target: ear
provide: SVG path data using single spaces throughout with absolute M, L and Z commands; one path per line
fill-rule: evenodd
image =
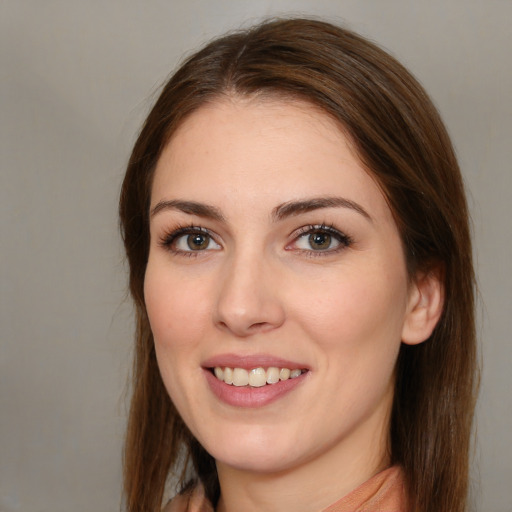
M 421 343 L 429 338 L 438 322 L 443 310 L 444 300 L 444 289 L 442 277 L 442 270 L 438 268 L 429 271 L 425 273 L 418 273 L 410 287 L 408 303 L 408 308 L 402 331 L 402 340 L 404 344 L 413 345 Z

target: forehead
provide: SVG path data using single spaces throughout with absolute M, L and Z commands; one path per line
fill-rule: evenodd
M 173 135 L 163 151 L 157 165 L 152 192 L 152 205 L 170 195 L 194 200 L 227 204 L 232 202 L 257 203 L 258 198 L 277 203 L 310 195 L 349 195 L 351 199 L 370 204 L 377 215 L 387 214 L 388 209 L 380 189 L 359 159 L 351 141 L 335 120 L 318 108 L 304 101 L 254 97 L 250 98 L 230 97 L 217 100 L 200 108 L 186 119 Z
M 260 143 L 270 148 L 272 141 L 278 144 L 286 141 L 287 145 L 294 139 L 299 144 L 301 135 L 309 138 L 313 132 L 317 136 L 309 142 L 315 142 L 317 138 L 327 139 L 337 145 L 341 144 L 347 148 L 356 160 L 358 156 L 350 136 L 344 129 L 341 124 L 319 107 L 305 100 L 273 95 L 229 95 L 218 97 L 204 105 L 190 115 L 180 124 L 167 144 L 174 150 L 185 141 L 195 140 L 197 150 L 204 148 L 207 141 L 203 136 L 208 133 L 208 139 L 214 142 L 213 138 L 228 139 L 238 142 L 242 140 L 256 145 Z M 218 147 L 221 151 L 227 140 L 218 141 L 225 143 Z

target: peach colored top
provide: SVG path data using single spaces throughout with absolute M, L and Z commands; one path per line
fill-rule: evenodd
M 321 512 L 407 512 L 407 503 L 405 491 L 403 474 L 400 467 L 394 466 L 379 473 L 347 495 Z M 192 492 L 177 496 L 164 508 L 164 512 L 214 512 L 212 505 L 204 496 L 204 489 L 198 485 Z

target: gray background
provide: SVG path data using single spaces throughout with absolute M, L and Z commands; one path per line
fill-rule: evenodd
M 440 109 L 454 141 L 467 182 L 473 216 L 480 287 L 479 326 L 484 364 L 474 468 L 475 509 L 490 512 L 512 511 L 512 413 L 510 317 L 512 239 L 510 222 L 512 101 L 511 35 L 512 1 L 508 0 L 346 0 L 258 1 L 251 0 L 125 1 L 56 1 L 0 0 L 1 154 L 0 220 L 1 224 L 0 469 L 0 512 L 114 511 L 119 509 L 121 445 L 126 414 L 124 391 L 131 355 L 132 328 L 130 303 L 125 298 L 125 268 L 117 230 L 116 206 L 123 169 L 138 128 L 160 85 L 184 54 L 220 32 L 253 22 L 265 15 L 291 12 L 325 16 L 371 37 L 403 61 L 423 83 Z

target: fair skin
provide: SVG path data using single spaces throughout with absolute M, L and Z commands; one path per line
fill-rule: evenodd
M 221 489 L 218 511 L 321 511 L 388 465 L 388 433 L 394 381 L 394 367 L 401 342 L 420 343 L 431 334 L 442 307 L 442 291 L 434 274 L 408 278 L 399 232 L 382 192 L 360 163 L 350 143 L 333 120 L 307 103 L 268 99 L 228 97 L 203 107 L 184 121 L 162 153 L 155 172 L 151 198 L 150 251 L 145 280 L 145 298 L 161 374 L 169 394 L 189 429 L 216 461 Z M 273 366 L 299 370 L 299 377 L 260 387 L 230 385 L 213 375 L 214 366 L 250 369 Z

